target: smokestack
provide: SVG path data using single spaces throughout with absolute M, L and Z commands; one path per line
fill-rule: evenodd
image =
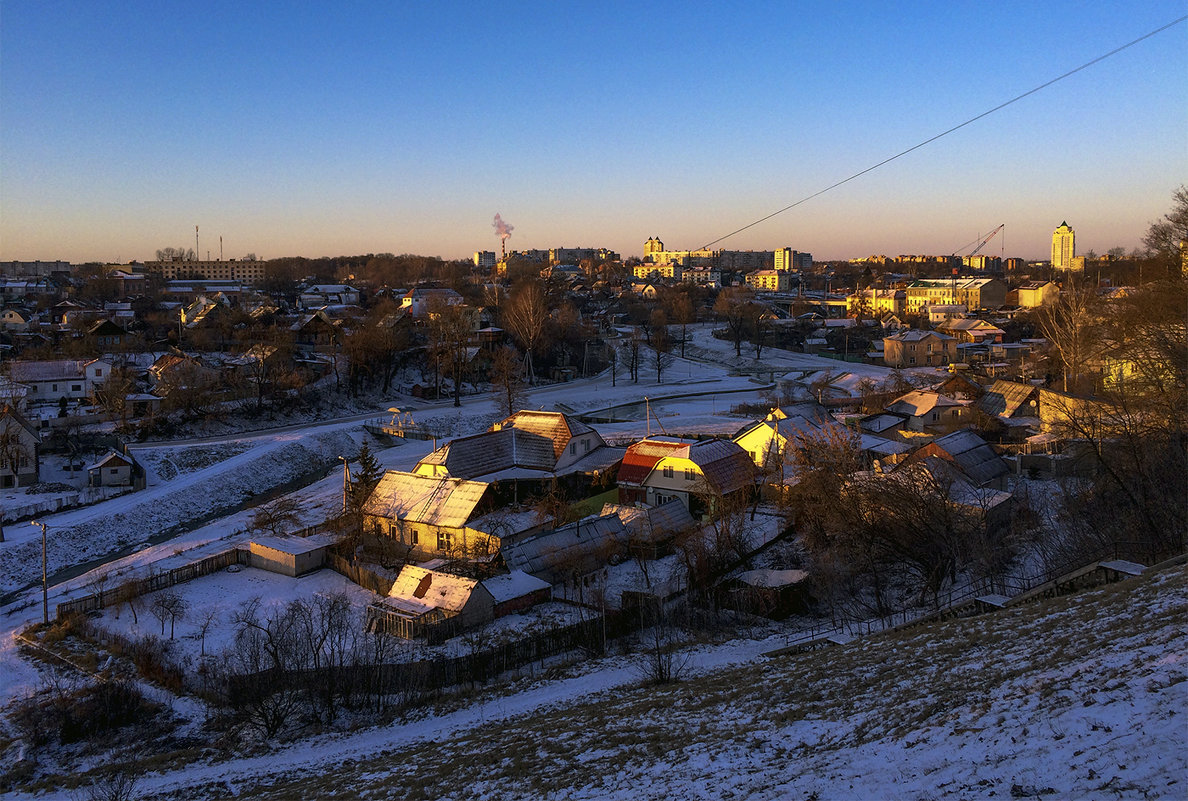
M 497 212 L 492 224 L 501 240 L 501 245 L 502 259 L 506 261 L 506 241 L 511 235 L 514 226 L 505 222 Z

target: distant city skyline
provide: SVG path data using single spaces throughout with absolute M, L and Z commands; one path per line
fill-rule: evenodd
M 194 247 L 194 225 L 200 225 L 199 257 L 240 257 L 329 256 L 387 252 L 469 259 L 476 250 L 500 251 L 493 215 L 515 226 L 506 248 L 599 247 L 638 257 L 650 236 L 676 251 L 696 248 L 947 129 L 1183 15 L 1183 3 L 1159 1 L 1132 7 L 1088 7 L 1074 3 L 947 6 L 943 14 L 912 8 L 814 2 L 756 10 L 674 4 L 484 7 L 448 3 L 409 7 L 269 4 L 5 3 L 0 42 L 0 260 L 144 261 L 162 247 Z M 1181 24 L 783 215 L 713 246 L 733 250 L 793 248 L 823 260 L 906 254 L 945 255 L 1005 224 L 983 254 L 1048 259 L 1054 230 L 1064 220 L 1077 230 L 1077 253 L 1137 247 L 1148 226 L 1170 209 L 1174 188 L 1188 181 L 1188 26 Z

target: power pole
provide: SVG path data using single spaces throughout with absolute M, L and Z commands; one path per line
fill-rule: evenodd
M 46 533 L 47 525 L 36 521 L 31 521 L 33 525 L 41 527 L 42 537 L 42 573 L 43 595 L 43 623 L 47 626 L 49 622 L 48 613 L 48 593 L 47 570 L 47 542 Z

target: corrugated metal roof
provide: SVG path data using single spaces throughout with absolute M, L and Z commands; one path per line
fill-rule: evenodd
M 988 414 L 1005 417 L 1013 417 L 1036 391 L 1035 386 L 997 379 L 979 400 L 979 407 Z
M 885 408 L 889 412 L 914 416 L 922 416 L 936 408 L 945 408 L 963 405 L 961 403 L 953 399 L 935 392 L 916 390 L 899 397 Z
M 608 563 L 611 555 L 622 551 L 628 543 L 628 532 L 618 516 L 611 514 L 595 518 L 589 518 L 506 545 L 501 552 L 509 569 L 523 571 L 554 584 L 573 576 L 584 575 Z
M 12 380 L 18 382 L 64 380 L 79 380 L 86 377 L 85 369 L 86 361 L 70 360 L 36 361 L 28 361 L 14 360 L 9 362 L 9 373 Z
M 603 516 L 614 514 L 625 524 L 632 539 L 638 541 L 655 541 L 665 539 L 693 527 L 696 523 L 683 502 L 679 498 L 648 508 L 606 503 L 599 514 Z
M 459 528 L 466 525 L 489 486 L 486 482 L 469 481 L 452 477 L 432 477 L 397 471 L 387 471 L 364 505 L 362 513 L 400 520 Z
M 929 447 L 942 454 L 947 454 L 974 483 L 981 486 L 1009 473 L 1010 469 L 1006 464 L 983 439 L 971 430 L 966 429 L 957 431 L 935 440 Z

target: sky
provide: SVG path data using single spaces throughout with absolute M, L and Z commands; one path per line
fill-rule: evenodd
M 390 252 L 467 258 L 476 250 L 498 250 L 494 214 L 515 226 L 508 248 L 607 247 L 629 258 L 655 235 L 670 249 L 695 249 L 865 169 L 1185 15 L 1183 0 L 1120 4 L 1002 2 L 934 4 L 838 2 L 722 3 L 186 3 L 6 0 L 0 4 L 0 260 L 120 261 L 152 259 L 158 247 L 191 247 L 199 225 L 199 255 L 238 257 L 324 256 Z M 1188 180 L 1188 22 L 1173 27 L 880 168 L 714 245 L 732 249 L 796 248 L 824 261 L 878 254 L 948 254 L 1005 224 L 984 254 L 1048 258 L 1052 231 L 1065 220 L 1076 230 L 1078 253 L 1139 245 L 1148 225 L 1170 210 L 1173 190 Z

